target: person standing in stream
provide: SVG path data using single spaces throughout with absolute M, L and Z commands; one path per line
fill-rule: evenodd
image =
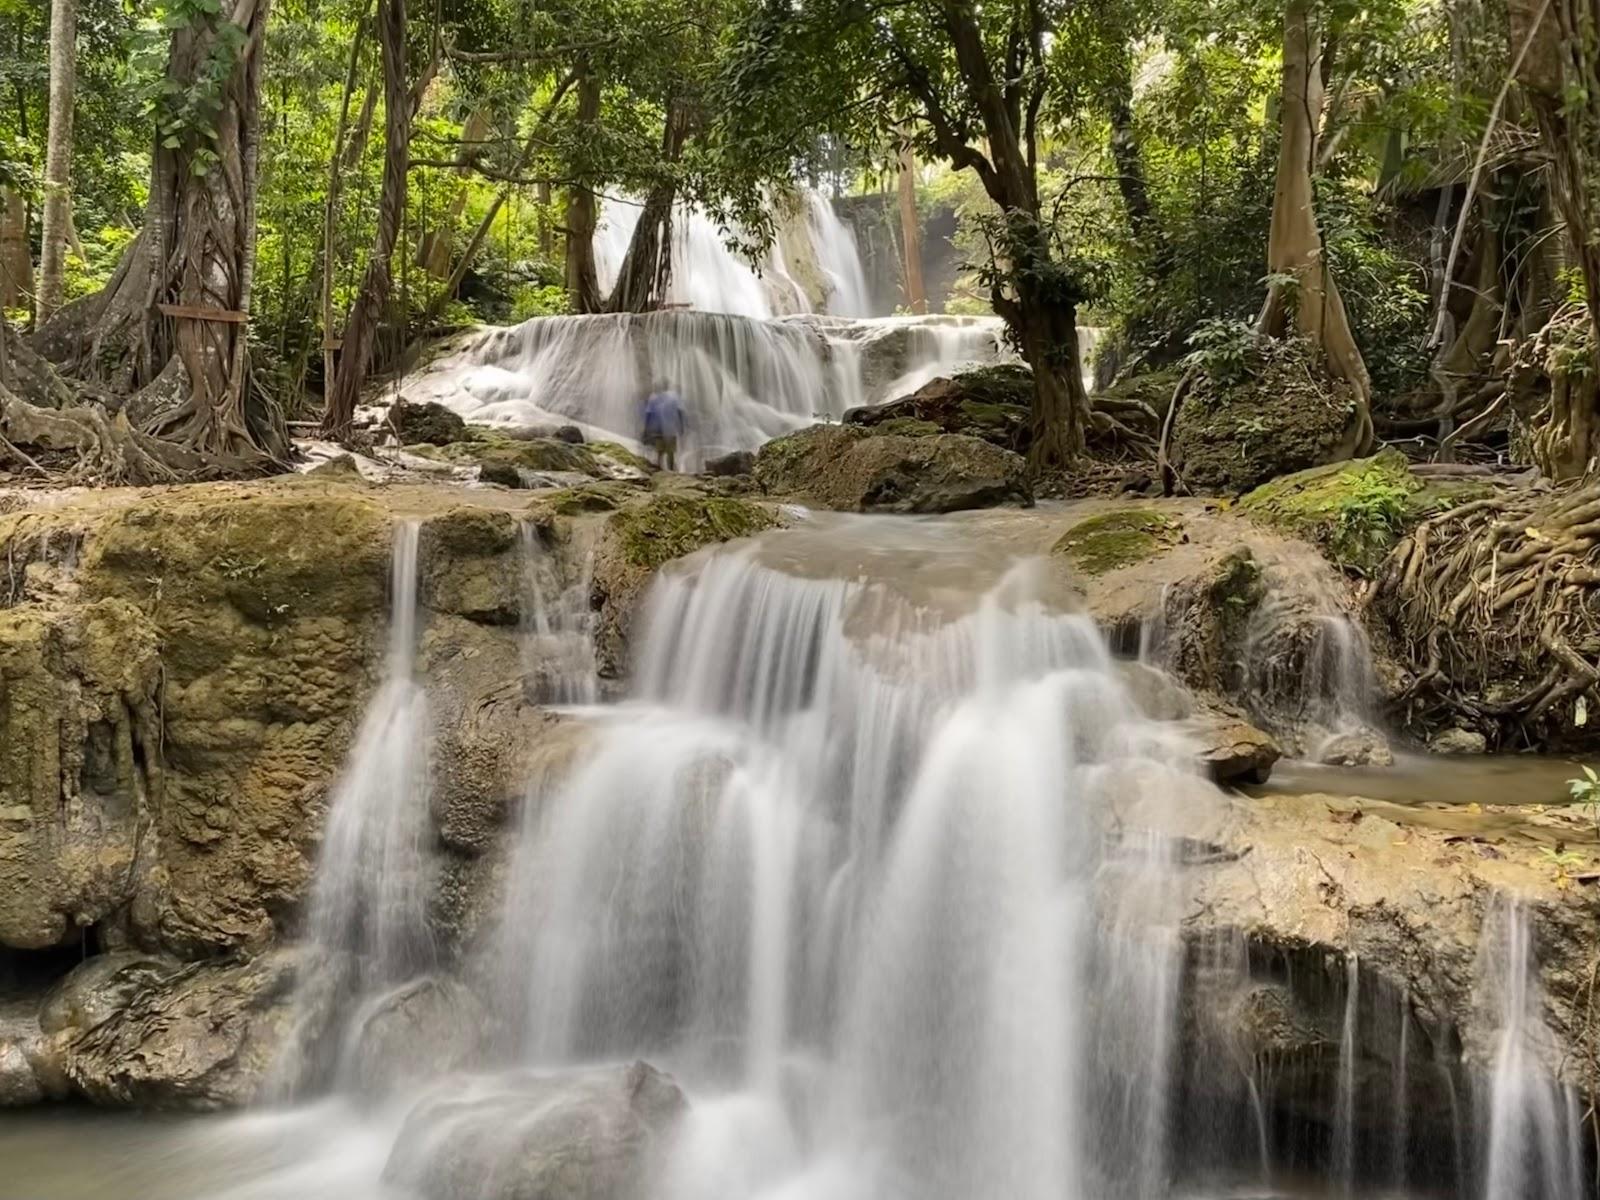
M 642 442 L 656 451 L 658 468 L 676 472 L 676 454 L 678 442 L 684 431 L 686 423 L 682 401 L 676 392 L 659 382 L 652 390 L 645 403 Z

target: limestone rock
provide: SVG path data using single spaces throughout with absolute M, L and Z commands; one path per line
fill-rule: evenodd
M 1386 739 L 1375 731 L 1363 730 L 1333 735 L 1319 747 L 1316 754 L 1317 761 L 1325 765 L 1348 767 L 1369 766 L 1385 767 L 1393 765 L 1393 754 Z
M 461 984 L 450 980 L 429 977 L 410 981 L 370 1002 L 357 1016 L 354 1042 L 349 1051 L 351 1080 L 365 1096 L 386 1095 L 407 1084 L 430 1080 L 472 1065 L 483 1048 L 489 1017 L 481 1001 Z
M 948 434 L 926 436 L 878 435 L 858 426 L 819 425 L 768 442 L 757 454 L 755 477 L 765 492 L 837 510 L 918 513 L 950 512 L 1010 503 L 1030 505 L 1033 498 L 1023 457 L 971 436 Z
M 1137 709 L 1148 719 L 1160 721 L 1180 721 L 1194 714 L 1195 704 L 1192 696 L 1184 687 L 1165 672 L 1142 663 L 1120 660 L 1115 663 L 1115 668 Z
M 63 1028 L 65 1072 L 77 1093 L 94 1103 L 152 1108 L 212 1109 L 239 1105 L 253 1098 L 282 1046 L 290 1024 L 290 997 L 297 973 L 295 951 L 280 950 L 248 961 L 186 964 L 141 959 L 104 972 L 93 958 L 81 970 L 96 968 L 93 980 L 66 979 L 63 989 L 80 997 L 72 1007 L 72 1023 Z M 92 1024 L 81 1024 L 88 1013 L 105 1013 Z
M 402 399 L 393 405 L 388 414 L 388 421 L 401 445 L 425 444 L 442 445 L 464 440 L 467 435 L 467 424 L 457 413 L 435 402 L 412 403 Z
M 1266 782 L 1272 766 L 1281 756 L 1281 749 L 1270 736 L 1242 719 L 1206 714 L 1194 719 L 1192 729 L 1200 745 L 1196 759 L 1214 781 L 1225 784 L 1258 784 Z
M 1003 363 L 932 380 L 910 395 L 881 404 L 854 408 L 844 414 L 844 424 L 907 433 L 916 425 L 931 433 L 957 433 L 971 435 L 1011 451 L 1026 454 L 1031 441 L 1032 373 L 1025 365 Z
M 1462 728 L 1453 728 L 1442 732 L 1429 741 L 1429 749 L 1434 753 L 1444 755 L 1480 755 L 1487 752 L 1487 739 L 1482 733 Z
M 751 474 L 754 470 L 756 457 L 752 451 L 736 451 L 707 460 L 704 469 L 705 474 L 715 477 L 728 477 Z
M 688 1107 L 674 1080 L 641 1061 L 630 1065 L 545 1074 L 530 1072 L 452 1081 L 422 1101 L 406 1120 L 384 1171 L 384 1181 L 412 1189 L 429 1200 L 634 1200 L 657 1164 L 662 1144 Z
M 599 614 L 595 637 L 598 672 L 604 678 L 614 678 L 625 672 L 628 639 L 638 602 L 651 575 L 666 563 L 712 544 L 749 536 L 777 526 L 777 518 L 762 506 L 734 498 L 687 493 L 665 493 L 622 509 L 608 518 L 596 553 L 593 581 L 593 601 Z
M 0 1108 L 27 1106 L 41 1102 L 45 1097 L 45 1093 L 20 1039 L 0 1035 Z
M 46 604 L 22 604 L 0 612 L 0 773 L 0 944 L 26 949 L 48 948 L 69 939 L 79 927 L 101 922 L 128 902 L 137 883 L 138 832 L 155 784 L 149 769 L 162 738 L 159 711 L 160 670 L 156 632 L 149 619 L 127 602 L 110 598 L 64 609 Z

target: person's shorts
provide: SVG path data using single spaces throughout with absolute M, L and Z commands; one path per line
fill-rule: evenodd
M 675 455 L 678 439 L 675 437 L 658 436 L 655 440 L 655 446 L 659 453 L 664 454 L 671 454 Z

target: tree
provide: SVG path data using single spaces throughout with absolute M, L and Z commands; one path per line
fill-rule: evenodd
M 86 382 L 140 395 L 132 410 L 148 414 L 149 432 L 203 456 L 217 469 L 239 469 L 281 453 L 286 442 L 277 408 L 251 389 L 247 331 L 253 291 L 261 57 L 270 0 L 172 0 L 160 26 L 170 34 L 145 49 L 164 60 L 147 93 L 157 136 L 143 228 L 103 289 L 60 310 L 40 331 L 39 343 L 46 356 Z
M 378 34 L 384 82 L 385 147 L 377 229 L 360 290 L 346 325 L 337 375 L 324 413 L 323 432 L 329 437 L 348 439 L 354 414 L 371 365 L 378 324 L 391 288 L 391 262 L 406 201 L 411 121 L 415 103 L 421 99 L 409 85 L 406 64 L 406 0 L 378 0 Z
M 76 0 L 51 0 L 49 108 L 39 280 L 35 319 L 45 321 L 61 307 L 64 290 L 64 271 L 70 221 L 77 16 Z
M 1318 160 L 1318 140 L 1323 118 L 1324 80 L 1321 41 L 1314 22 L 1309 0 L 1289 0 L 1284 19 L 1280 148 L 1267 253 L 1269 277 L 1268 295 L 1257 325 L 1262 334 L 1280 338 L 1291 328 L 1321 348 L 1329 374 L 1353 386 L 1357 406 L 1346 443 L 1332 456 L 1337 458 L 1365 452 L 1372 442 L 1371 384 L 1326 255 L 1317 220 L 1313 178 Z
M 1600 0 L 1514 0 L 1510 6 L 1512 44 L 1529 50 L 1520 60 L 1520 78 L 1532 102 L 1543 144 L 1553 167 L 1550 186 L 1578 269 L 1582 300 L 1557 316 L 1545 336 L 1544 362 L 1553 390 L 1543 425 L 1533 438 L 1535 458 L 1546 472 L 1559 479 L 1588 474 L 1600 463 L 1600 51 Z
M 889 0 L 765 0 L 744 23 L 723 77 L 723 152 L 747 162 L 749 178 L 734 205 L 749 226 L 762 227 L 763 187 L 784 177 L 817 135 L 829 132 L 857 145 L 889 144 L 897 127 L 910 127 L 918 152 L 975 174 L 995 209 L 984 231 L 991 253 L 981 272 L 995 308 L 1034 373 L 1032 460 L 1036 466 L 1058 466 L 1082 451 L 1090 424 L 1111 425 L 1105 414 L 1092 414 L 1083 381 L 1076 318 L 1091 289 L 1041 202 L 1040 157 L 1048 136 L 1081 112 L 1100 88 L 1083 73 L 1100 54 L 1104 38 L 1120 38 L 1126 30 L 1116 3 L 1076 4 L 1061 0 L 1008 0 L 979 7 L 968 0 L 936 0 L 912 7 Z
M 915 163 L 914 152 L 908 142 L 900 147 L 897 176 L 905 300 L 910 312 L 924 315 L 928 309 L 923 277 L 921 255 L 920 222 L 917 207 Z

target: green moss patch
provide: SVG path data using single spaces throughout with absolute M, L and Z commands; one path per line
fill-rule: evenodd
M 660 495 L 644 504 L 616 513 L 608 523 L 624 558 L 632 566 L 650 570 L 707 545 L 752 535 L 777 525 L 776 519 L 764 508 L 732 498 L 679 495 Z
M 1335 563 L 1346 569 L 1365 572 L 1375 568 L 1409 527 L 1429 515 L 1471 498 L 1485 489 L 1485 484 L 1425 484 L 1412 473 L 1409 463 L 1398 450 L 1387 449 L 1370 458 L 1314 467 L 1264 483 L 1241 499 L 1239 508 L 1254 519 L 1275 529 L 1315 542 Z
M 1065 555 L 1077 569 L 1089 575 L 1101 575 L 1156 556 L 1182 540 L 1183 530 L 1181 522 L 1164 514 L 1145 509 L 1115 511 L 1086 519 L 1069 529 L 1055 545 L 1053 552 Z

